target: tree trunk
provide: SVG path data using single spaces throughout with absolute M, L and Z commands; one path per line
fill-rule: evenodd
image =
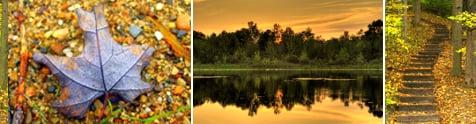
M 453 61 L 452 74 L 455 75 L 461 75 L 461 69 L 462 71 L 461 64 L 461 52 L 456 52 L 461 49 L 462 45 L 462 25 L 458 23 L 455 21 L 453 21 L 452 33 L 453 53 Z M 462 0 L 454 0 L 453 13 L 453 15 L 457 15 L 461 13 L 462 11 Z
M 408 9 L 404 8 L 403 19 L 403 23 L 402 25 L 403 29 L 402 34 L 403 32 L 403 38 L 406 43 L 408 41 L 407 34 L 407 27 L 408 29 L 407 24 L 408 19 L 407 14 L 407 10 Z M 408 0 L 403 0 L 403 2 L 405 6 L 408 5 Z
M 421 10 L 421 0 L 413 0 L 413 8 L 415 16 L 414 17 L 413 24 L 416 25 L 420 22 Z
M 467 60 L 471 60 L 466 63 L 467 67 L 465 68 L 470 70 L 465 71 L 471 74 L 467 74 L 466 81 L 470 87 L 476 87 L 476 57 L 474 53 L 475 53 L 476 45 L 476 30 L 471 30 L 473 31 L 468 31 L 468 38 L 467 40 L 468 48 L 471 48 L 471 50 L 468 49 L 468 50 L 467 54 L 468 58 Z M 476 12 L 476 0 L 469 0 L 468 3 L 470 12 Z M 469 46 L 470 45 L 472 46 Z
M 2 29 L 0 43 L 0 86 L 1 90 L 5 89 L 7 88 L 8 80 L 7 64 L 8 58 L 7 60 L 8 53 L 7 40 L 7 36 L 8 26 L 7 28 L 8 22 L 7 23 L 8 18 L 7 5 L 7 0 L 2 0 L 2 20 L 1 27 Z M 7 91 L 2 91 L 5 92 Z

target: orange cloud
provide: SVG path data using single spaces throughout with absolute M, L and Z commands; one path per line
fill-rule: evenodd
M 327 39 L 333 37 L 339 37 L 345 30 L 354 33 L 361 29 L 366 29 L 367 25 L 373 21 L 383 17 L 382 4 L 382 0 L 335 0 L 331 1 L 327 0 L 293 0 L 295 1 L 284 0 L 206 0 L 206 2 L 199 2 L 194 4 L 194 30 L 204 32 L 205 34 L 218 33 L 222 31 L 233 31 L 248 27 L 246 22 L 251 21 L 257 22 L 258 26 L 261 30 L 271 29 L 273 24 L 278 23 L 285 27 L 292 27 L 296 32 L 304 30 L 309 26 L 316 35 L 320 35 Z

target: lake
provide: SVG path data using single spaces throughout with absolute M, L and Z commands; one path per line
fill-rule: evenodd
M 195 124 L 209 124 L 213 123 L 240 124 L 246 123 L 247 124 L 260 123 L 286 124 L 293 123 L 299 124 L 330 123 L 336 124 L 355 123 L 381 123 L 383 114 L 383 84 L 382 71 L 366 71 L 362 70 L 344 71 L 317 71 L 287 70 L 249 71 L 245 70 L 225 71 L 194 71 L 193 98 L 193 120 Z

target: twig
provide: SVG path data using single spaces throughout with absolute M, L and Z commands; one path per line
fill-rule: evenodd
M 28 45 L 25 38 L 25 28 L 23 24 L 25 17 L 23 14 L 23 9 L 24 5 L 22 0 L 19 0 L 19 9 L 16 14 L 16 18 L 18 22 L 19 27 L 18 29 L 20 32 L 20 48 L 21 46 L 20 55 L 20 65 L 19 69 L 20 71 L 19 83 L 15 92 L 16 102 L 14 106 L 16 110 L 14 114 L 13 123 L 22 123 L 23 119 L 24 119 L 23 110 L 23 106 L 25 99 L 24 92 L 25 94 L 25 80 L 27 76 L 27 73 L 28 61 L 31 56 L 31 55 L 28 50 Z
M 154 24 L 164 36 L 165 41 L 170 45 L 172 49 L 175 53 L 176 55 L 180 57 L 184 57 L 186 60 L 190 61 L 190 57 L 191 58 L 189 50 L 185 49 L 178 41 L 177 39 L 166 27 L 159 23 L 159 21 L 155 20 L 154 19 L 150 17 L 146 17 L 147 19 L 148 20 Z

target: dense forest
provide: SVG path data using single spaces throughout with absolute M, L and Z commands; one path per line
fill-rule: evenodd
M 339 65 L 352 64 L 356 65 L 367 64 L 381 64 L 383 59 L 382 47 L 383 43 L 383 23 L 380 19 L 369 24 L 367 31 L 361 30 L 355 34 L 350 34 L 347 30 L 338 38 L 324 39 L 319 36 L 314 34 L 310 28 L 300 32 L 295 32 L 289 26 L 282 30 L 280 25 L 275 24 L 273 30 L 269 29 L 264 31 L 259 30 L 256 22 L 248 22 L 248 28 L 243 28 L 234 32 L 228 32 L 224 31 L 219 34 L 214 33 L 208 36 L 201 32 L 195 30 L 193 35 L 194 45 L 194 64 L 259 64 L 302 64 L 325 65 Z

